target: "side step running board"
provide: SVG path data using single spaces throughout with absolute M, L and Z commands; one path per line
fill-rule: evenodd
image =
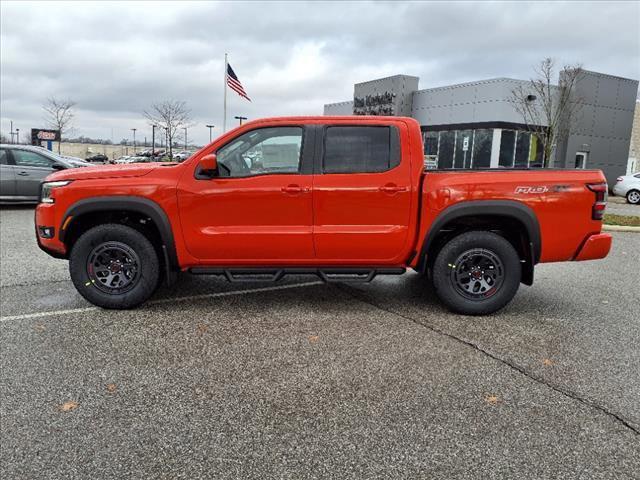
M 400 275 L 405 273 L 406 268 L 389 268 L 385 267 L 377 268 L 361 268 L 357 267 L 341 268 L 337 267 L 315 268 L 298 267 L 286 268 L 272 268 L 268 267 L 260 268 L 227 268 L 193 267 L 188 270 L 190 273 L 198 275 L 213 275 L 224 276 L 230 282 L 269 281 L 275 282 L 281 279 L 286 275 L 316 275 L 321 278 L 324 282 L 370 282 L 378 275 Z

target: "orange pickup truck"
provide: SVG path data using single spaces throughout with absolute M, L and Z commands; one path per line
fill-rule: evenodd
M 43 182 L 35 219 L 38 246 L 55 257 L 69 259 L 71 279 L 81 295 L 94 304 L 106 308 L 133 308 L 148 299 L 163 280 L 172 285 L 177 272 L 223 275 L 230 281 L 278 280 L 287 274 L 314 274 L 326 281 L 370 281 L 378 274 L 402 274 L 409 268 L 428 275 L 439 297 L 451 310 L 466 314 L 489 314 L 503 307 L 513 298 L 521 283 L 532 285 L 536 263 L 603 259 L 611 249 L 611 236 L 601 232 L 607 189 L 604 175 L 598 170 L 503 170 L 425 171 L 420 127 L 414 119 L 399 117 L 320 117 L 268 118 L 247 123 L 213 141 L 183 163 L 159 163 L 93 167 L 55 172 Z

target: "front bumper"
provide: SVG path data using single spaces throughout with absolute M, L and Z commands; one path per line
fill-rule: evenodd
M 35 230 L 36 238 L 39 248 L 50 255 L 56 258 L 67 258 L 67 253 L 65 244 L 60 241 L 58 233 L 59 231 L 59 222 L 56 216 L 55 204 L 45 204 L 41 203 L 36 207 L 35 214 Z M 55 235 L 51 238 L 47 238 L 41 234 L 44 228 L 53 228 Z
M 593 234 L 587 238 L 578 251 L 573 261 L 581 261 L 599 259 L 605 258 L 608 254 L 611 248 L 612 240 L 612 235 L 605 233 L 598 234 Z

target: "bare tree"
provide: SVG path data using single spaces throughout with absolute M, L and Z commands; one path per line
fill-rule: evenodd
M 187 107 L 185 101 L 167 100 L 154 103 L 149 110 L 144 110 L 144 115 L 151 125 L 156 125 L 162 128 L 160 132 L 165 133 L 169 150 L 169 156 L 172 157 L 172 151 L 174 142 L 180 138 L 180 133 L 184 127 L 188 127 L 192 125 L 191 116 L 191 112 Z
M 76 104 L 70 99 L 63 100 L 53 97 L 49 97 L 42 109 L 45 111 L 45 121 L 48 127 L 54 129 L 59 130 L 61 139 L 63 134 L 70 133 L 74 116 L 73 108 Z M 58 154 L 61 150 L 61 141 L 58 144 Z
M 582 65 L 565 65 L 559 73 L 557 86 L 553 82 L 556 70 L 555 61 L 551 58 L 545 58 L 534 69 L 537 78 L 532 78 L 528 84 L 519 86 L 512 90 L 511 101 L 515 109 L 522 117 L 529 131 L 537 137 L 542 146 L 544 167 L 548 167 L 552 156 L 554 147 L 559 140 L 567 136 L 582 106 L 582 100 L 576 96 L 575 87 L 583 72 Z

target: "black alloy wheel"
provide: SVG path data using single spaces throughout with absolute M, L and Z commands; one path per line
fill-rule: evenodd
M 119 242 L 105 242 L 95 247 L 89 255 L 87 261 L 87 273 L 95 287 L 104 292 L 110 294 L 120 294 L 125 293 L 133 289 L 140 278 L 139 272 L 140 262 L 138 255 L 130 247 L 123 243 Z
M 455 267 L 451 269 L 452 280 L 458 292 L 464 297 L 472 300 L 481 301 L 497 293 L 503 284 L 504 276 L 504 267 L 499 257 L 493 251 L 484 249 L 478 248 L 465 251 L 458 257 L 454 263 Z

